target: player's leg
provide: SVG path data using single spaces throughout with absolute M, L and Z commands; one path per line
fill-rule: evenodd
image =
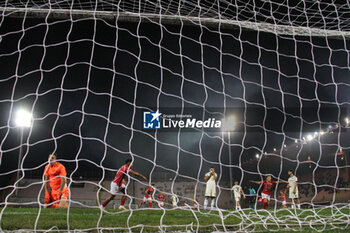
M 148 200 L 149 204 L 149 207 L 152 208 L 153 204 L 152 199 L 150 197 Z
M 120 204 L 119 209 L 125 210 L 126 208 L 124 206 L 125 202 L 127 198 L 126 194 L 126 190 L 125 185 L 122 185 L 120 189 L 120 192 L 123 193 L 123 196 L 122 196 Z
M 215 204 L 215 198 L 217 197 L 213 196 L 211 198 L 211 209 L 213 209 Z
M 263 204 L 263 208 L 266 209 L 268 204 L 269 199 L 269 195 L 262 193 Z
M 67 200 L 69 197 L 69 192 L 68 187 L 65 187 L 62 192 L 58 208 L 67 208 Z
M 146 196 L 144 196 L 142 201 L 140 203 L 140 207 L 142 207 L 142 204 L 143 206 L 146 201 Z
M 104 202 L 103 201 L 102 207 L 105 207 L 109 202 L 115 198 L 115 195 L 111 194 L 110 195 Z
M 213 185 L 212 183 L 211 192 L 211 199 L 212 197 L 211 204 L 211 209 L 213 209 L 215 204 L 216 194 L 216 187 L 215 182 Z
M 204 204 L 204 209 L 206 209 L 208 204 L 208 198 L 210 197 L 206 196 L 205 195 Z
M 44 204 L 45 204 L 44 208 L 51 208 L 52 199 L 51 192 L 47 191 L 46 193 L 45 191 L 45 195 Z
M 292 208 L 295 209 L 296 207 L 295 202 L 295 198 L 292 198 Z
M 121 199 L 121 200 L 120 204 L 119 209 L 121 209 L 125 210 L 126 208 L 124 206 L 125 202 L 127 198 L 126 194 L 125 196 L 124 194 Z
M 52 204 L 51 208 L 59 208 L 60 198 L 61 200 L 61 191 L 57 190 L 52 190 L 51 193 L 51 200 L 53 204 Z
M 116 183 L 115 182 L 111 182 L 110 189 L 110 196 L 103 202 L 102 207 L 104 207 L 112 200 L 113 200 L 118 191 L 118 187 Z
M 301 209 L 300 199 L 298 198 L 296 200 L 298 210 L 299 209 Z

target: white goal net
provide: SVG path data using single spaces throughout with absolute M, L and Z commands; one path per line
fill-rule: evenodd
M 4 231 L 84 231 L 88 230 L 125 231 L 239 231 L 254 232 L 285 229 L 318 231 L 348 228 L 350 223 L 350 202 L 349 128 L 350 52 L 350 4 L 346 1 L 278 1 L 274 0 L 224 1 L 195 1 L 61 0 L 6 0 L 0 2 L 0 228 Z M 123 166 L 129 158 L 132 162 L 132 172 Z M 48 159 L 53 152 L 57 162 Z

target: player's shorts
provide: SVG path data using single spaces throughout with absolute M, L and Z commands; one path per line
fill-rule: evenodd
M 164 202 L 162 201 L 158 201 L 158 205 L 160 208 L 164 207 Z
M 208 197 L 216 197 L 216 186 L 215 182 L 207 182 L 205 193 L 205 196 Z
M 110 189 L 110 194 L 112 195 L 116 195 L 119 191 L 125 194 L 125 186 L 126 188 L 125 184 L 121 184 L 121 186 L 118 186 L 117 183 L 113 182 L 111 182 Z
M 146 202 L 148 199 L 148 201 L 152 201 L 152 200 L 151 196 L 146 195 L 143 197 L 143 201 Z
M 238 197 L 235 196 L 234 198 L 236 202 L 239 202 L 241 199 L 241 197 L 237 196 Z
M 289 198 L 292 199 L 298 199 L 299 198 L 299 194 L 297 189 L 295 193 L 293 193 L 290 189 L 289 194 Z
M 177 207 L 177 202 L 176 201 L 172 201 L 172 204 L 173 208 Z
M 288 203 L 286 201 L 282 201 L 282 205 L 286 205 Z
M 261 193 L 262 197 L 262 199 L 268 199 L 266 200 L 270 201 L 270 195 L 263 193 Z

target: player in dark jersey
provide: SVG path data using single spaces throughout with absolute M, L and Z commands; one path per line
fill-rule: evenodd
M 262 184 L 263 184 L 263 189 L 261 193 L 263 201 L 263 207 L 265 210 L 270 201 L 271 191 L 274 184 L 279 183 L 285 183 L 282 181 L 272 181 L 270 176 L 271 175 L 267 176 L 266 180 L 260 181 L 250 181 L 251 183 Z
M 125 190 L 126 186 L 125 177 L 129 175 L 129 173 L 140 177 L 144 179 L 145 180 L 147 180 L 147 178 L 139 173 L 132 170 L 131 168 L 132 164 L 131 165 L 132 161 L 131 159 L 127 159 L 124 164 L 118 171 L 114 179 L 111 183 L 110 192 L 110 196 L 103 202 L 102 207 L 104 207 L 112 200 L 113 200 L 118 191 L 122 193 L 123 193 L 119 209 L 125 209 L 124 204 L 127 197 L 126 194 Z

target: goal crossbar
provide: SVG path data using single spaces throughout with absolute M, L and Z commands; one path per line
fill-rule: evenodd
M 259 23 L 247 21 L 242 21 L 222 19 L 197 17 L 190 16 L 172 15 L 141 13 L 107 11 L 78 10 L 76 9 L 56 9 L 26 8 L 4 7 L 0 7 L 1 15 L 8 17 L 14 17 L 21 18 L 25 16 L 28 18 L 46 18 L 46 17 L 54 19 L 72 19 L 97 18 L 105 20 L 114 20 L 130 22 L 151 21 L 159 22 L 161 20 L 162 24 L 178 25 L 181 24 L 187 25 L 194 24 L 204 25 L 208 27 L 216 27 L 220 26 L 223 29 L 232 29 L 243 28 L 247 30 L 251 30 L 265 32 L 280 35 L 296 36 L 321 37 L 346 39 L 350 39 L 350 32 L 345 31 L 331 30 L 298 26 L 278 25 L 267 23 Z

